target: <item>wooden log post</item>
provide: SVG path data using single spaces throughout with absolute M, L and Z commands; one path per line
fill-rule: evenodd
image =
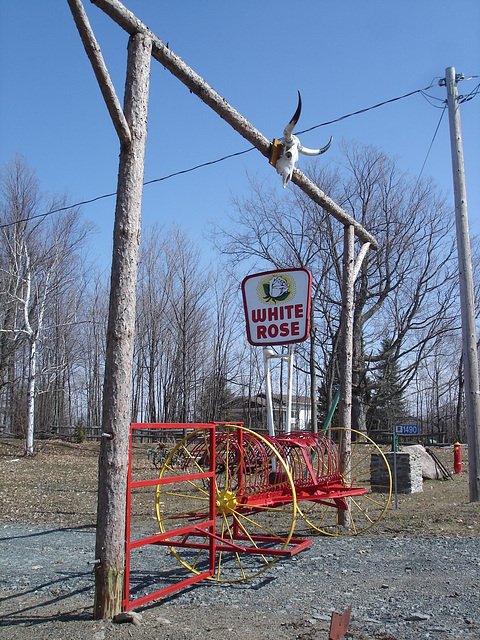
M 126 489 L 128 462 L 129 429 L 131 414 L 132 375 L 137 277 L 141 224 L 141 210 L 147 125 L 147 117 L 152 40 L 146 33 L 132 33 L 129 41 L 124 106 L 122 110 L 100 50 L 91 28 L 81 0 L 67 0 L 85 49 L 91 63 L 120 142 L 120 156 L 114 229 L 109 315 L 107 333 L 102 428 L 99 462 L 94 618 L 110 618 L 121 611 L 124 584 Z
M 342 472 L 347 479 L 349 472 L 347 466 L 351 451 L 351 432 L 352 395 L 353 351 L 353 318 L 355 257 L 354 252 L 354 228 L 350 226 L 344 226 L 344 235 L 343 267 L 342 288 L 341 339 L 339 364 L 340 374 L 339 422 L 345 430 L 342 434 L 340 453 L 340 465 Z M 348 511 L 339 510 L 339 524 L 347 527 L 351 524 Z
M 121 144 L 129 144 L 131 141 L 131 133 L 119 100 L 117 96 L 102 55 L 85 11 L 81 0 L 67 0 L 75 22 L 76 26 L 98 82 L 103 97 Z
M 144 167 L 144 157 L 147 129 L 147 117 L 151 48 L 151 40 L 143 34 L 135 34 L 129 40 L 124 109 L 125 116 L 131 133 L 131 143 L 122 145 L 120 156 L 114 230 L 114 236 L 103 402 L 102 436 L 100 453 L 97 521 L 94 618 L 110 618 L 121 611 L 124 577 L 126 489 L 128 462 L 129 427 L 131 420 L 132 374 L 137 276 L 141 223 L 141 209 Z

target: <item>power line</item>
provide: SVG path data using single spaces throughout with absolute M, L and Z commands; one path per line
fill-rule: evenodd
M 113 193 L 106 194 L 87 200 L 55 209 L 35 215 L 19 220 L 10 223 L 6 223 L 0 224 L 0 229 L 37 219 L 46 217 L 53 214 L 58 213 L 72 209 L 78 207 L 92 203 L 99 200 L 115 196 L 117 192 L 111 192 Z
M 480 90 L 480 84 L 477 84 L 477 85 L 470 93 L 465 96 L 463 95 L 459 95 L 458 98 L 459 104 L 461 104 L 468 101 L 472 99 L 477 95 L 479 94 Z
M 24 219 L 9 223 L 0 224 L 0 229 L 17 224 L 59 213 L 80 206 L 90 204 L 99 200 L 115 196 L 117 191 L 99 196 L 70 205 L 32 216 Z M 215 160 L 206 162 L 187 169 L 178 171 L 162 177 L 143 182 L 143 186 L 149 185 L 155 183 L 164 181 L 173 177 L 191 172 L 204 167 L 216 164 L 228 159 L 245 154 L 255 149 L 255 147 L 251 147 L 251 148 L 224 156 Z
M 353 116 L 362 114 L 372 110 L 403 99 L 409 97 L 418 93 L 422 93 L 427 90 L 433 86 L 432 82 L 429 86 L 423 89 L 419 89 L 394 98 L 381 102 L 370 107 L 365 108 L 340 117 L 330 121 L 319 124 L 299 132 L 298 131 L 299 135 L 317 129 L 317 128 L 333 124 L 341 121 Z
M 447 105 L 445 103 L 436 128 L 431 142 L 424 161 L 417 179 L 416 188 L 418 185 L 422 175 L 424 169 L 435 140 L 442 120 L 445 113 L 447 109 Z
M 247 149 L 239 152 L 238 152 L 227 155 L 212 161 L 208 161 L 185 170 L 181 170 L 170 174 L 160 178 L 150 180 L 143 183 L 144 186 L 147 185 L 167 180 L 167 179 L 191 172 L 204 167 L 213 165 L 224 161 L 225 160 L 245 154 L 255 149 L 255 147 L 251 147 Z
M 418 89 L 385 101 L 383 101 L 372 106 L 355 111 L 335 119 L 318 124 L 297 133 L 300 135 L 322 127 L 337 123 L 351 117 L 363 114 L 367 112 L 378 108 L 415 95 L 420 94 L 426 99 L 439 100 L 439 99 L 424 93 L 433 86 L 434 80 L 430 85 L 423 89 Z M 164 181 L 177 176 L 186 174 L 208 166 L 211 166 L 232 158 L 240 156 L 253 151 L 256 147 L 251 147 L 245 150 L 226 155 L 214 160 L 205 162 L 186 169 L 175 172 L 159 178 L 143 182 L 144 186 Z M 26 222 L 58 213 L 77 207 L 90 204 L 100 200 L 115 196 L 117 191 L 111 193 L 105 194 L 67 206 L 56 209 L 13 222 L 0 224 L 0 229 Z M 466 96 L 459 96 L 459 102 L 464 102 L 472 99 L 480 93 L 480 85 L 478 85 Z M 443 107 L 443 111 L 423 166 L 422 171 L 424 167 L 444 113 L 445 107 Z M 433 106 L 440 107 L 429 102 Z M 470 76 L 473 78 L 478 76 Z
M 446 104 L 446 100 L 426 93 L 424 90 L 423 92 L 421 92 L 422 97 L 432 106 L 435 108 L 438 108 L 443 109 L 444 105 Z M 436 102 L 437 104 L 434 103 Z

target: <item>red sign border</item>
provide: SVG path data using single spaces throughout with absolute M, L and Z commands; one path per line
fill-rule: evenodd
M 247 339 L 250 344 L 254 346 L 260 346 L 264 347 L 271 346 L 276 346 L 299 343 L 308 340 L 310 329 L 311 290 L 312 282 L 312 276 L 310 270 L 303 268 L 286 268 L 284 269 L 276 269 L 249 275 L 244 278 L 241 285 L 246 325 Z M 303 272 L 307 274 L 308 278 L 308 292 L 306 314 L 305 332 L 303 337 L 287 340 L 274 340 L 267 342 L 255 342 L 252 338 L 250 330 L 250 324 L 248 320 L 248 314 L 247 303 L 245 293 L 245 283 L 252 278 L 266 276 L 272 274 L 280 274 L 286 272 Z

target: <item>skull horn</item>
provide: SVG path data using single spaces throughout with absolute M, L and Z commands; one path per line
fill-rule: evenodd
M 291 137 L 294 129 L 299 119 L 301 112 L 302 104 L 300 91 L 298 90 L 298 105 L 295 113 L 292 118 L 288 124 L 285 128 L 284 133 L 284 142 L 291 142 Z
M 322 148 L 318 149 L 311 149 L 304 147 L 300 145 L 299 144 L 298 151 L 304 155 L 311 156 L 315 156 L 320 155 L 327 151 L 331 145 L 333 140 L 332 136 L 327 144 L 327 145 Z

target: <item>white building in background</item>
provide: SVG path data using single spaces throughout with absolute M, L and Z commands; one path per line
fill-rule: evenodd
M 263 393 L 249 397 L 245 396 L 241 397 L 237 397 L 230 401 L 227 408 L 228 420 L 239 422 L 244 422 L 246 427 L 262 431 L 267 431 L 266 405 L 266 395 Z M 292 410 L 291 429 L 297 431 L 306 431 L 311 429 L 311 404 L 309 396 L 292 396 Z M 273 394 L 272 397 L 274 412 L 274 418 L 276 428 L 279 432 L 285 430 L 287 405 L 287 397 L 279 394 Z

